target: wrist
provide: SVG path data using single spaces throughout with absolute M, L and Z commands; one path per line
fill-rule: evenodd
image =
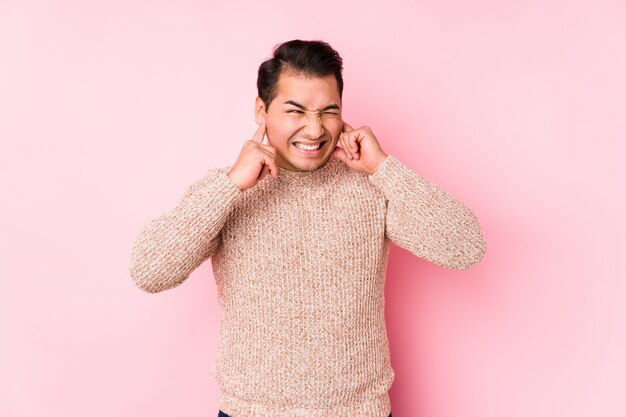
M 243 192 L 244 190 L 245 189 L 241 186 L 239 184 L 235 177 L 232 175 L 230 170 L 227 174 L 227 175 L 234 184 Z
M 378 158 L 374 168 L 373 169 L 369 174 L 372 175 L 377 171 L 384 162 L 388 156 L 388 154 L 382 153 L 380 157 Z

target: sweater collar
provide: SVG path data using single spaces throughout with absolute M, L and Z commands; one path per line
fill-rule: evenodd
M 314 183 L 325 180 L 334 173 L 342 162 L 331 155 L 326 163 L 317 169 L 312 171 L 295 171 L 286 169 L 279 166 L 278 169 L 278 179 L 285 183 L 290 183 L 305 184 Z

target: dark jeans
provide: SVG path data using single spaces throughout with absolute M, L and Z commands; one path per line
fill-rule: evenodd
M 224 411 L 219 410 L 219 412 L 218 417 L 230 417 L 230 416 L 223 412 Z M 392 417 L 392 416 L 391 412 L 388 417 Z

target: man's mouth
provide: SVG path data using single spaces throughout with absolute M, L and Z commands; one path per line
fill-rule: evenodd
M 294 142 L 294 144 L 297 148 L 305 150 L 313 151 L 318 150 L 324 145 L 326 141 L 322 141 L 316 144 L 307 144 L 300 142 Z

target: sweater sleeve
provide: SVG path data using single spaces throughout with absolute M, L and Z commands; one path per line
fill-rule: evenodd
M 450 269 L 466 269 L 481 261 L 486 251 L 486 244 L 476 217 L 465 205 L 428 180 L 416 174 L 392 155 L 389 155 L 373 174 L 368 175 L 369 181 L 384 193 L 387 205 L 385 232 L 386 237 L 395 244 L 426 260 Z
M 130 268 L 130 275 L 134 283 L 141 289 L 149 293 L 157 293 L 180 285 L 201 264 L 212 255 L 221 243 L 221 230 L 233 207 L 243 193 L 227 175 L 228 168 L 215 168 L 208 171 L 200 180 L 189 186 L 176 207 L 145 224 L 140 230 L 132 246 Z

